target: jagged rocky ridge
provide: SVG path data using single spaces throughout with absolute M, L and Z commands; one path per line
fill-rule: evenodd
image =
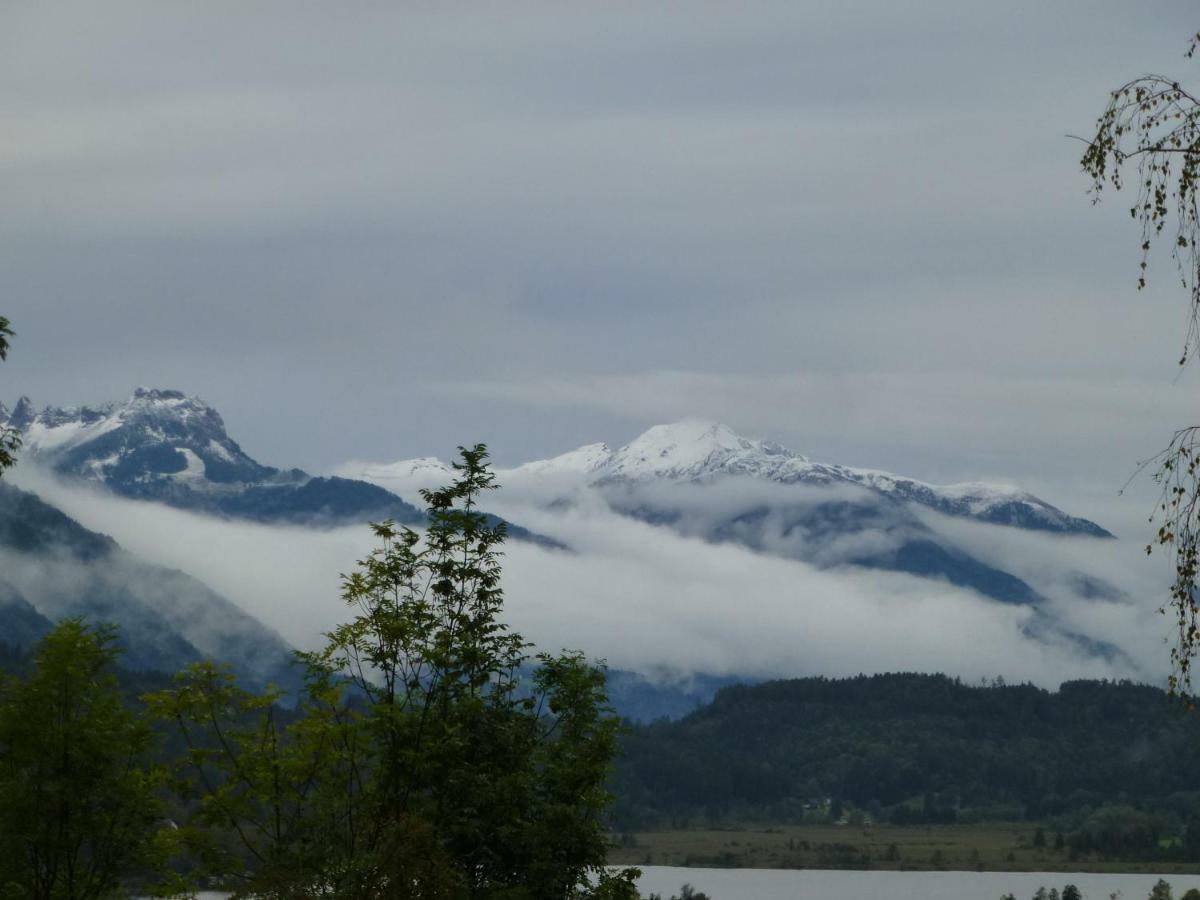
M 257 463 L 228 435 L 219 413 L 199 400 L 176 391 L 138 388 L 127 401 L 95 407 L 47 407 L 37 412 L 24 396 L 8 416 L 8 425 L 22 434 L 22 456 L 59 474 L 103 485 L 121 496 L 157 501 L 185 509 L 254 521 L 317 525 L 388 518 L 413 524 L 422 518 L 416 508 L 378 486 L 346 479 L 314 477 L 298 469 L 282 470 Z
M 176 570 L 150 565 L 129 554 L 107 536 L 89 530 L 64 513 L 30 493 L 0 482 L 0 641 L 26 647 L 47 632 L 53 623 L 70 616 L 114 624 L 120 629 L 120 641 L 125 650 L 123 665 L 133 669 L 173 672 L 190 663 L 209 658 L 228 663 L 247 684 L 260 687 L 270 682 L 287 689 L 298 686 L 299 673 L 292 664 L 292 649 L 279 635 L 196 579 Z
M 173 390 L 138 388 L 128 400 L 94 407 L 46 407 L 37 412 L 26 396 L 8 414 L 0 404 L 0 424 L 18 430 L 22 438 L 21 457 L 61 475 L 98 484 L 123 497 L 161 502 L 179 508 L 232 518 L 268 523 L 331 526 L 389 519 L 404 524 L 420 524 L 424 517 L 416 507 L 376 484 L 353 478 L 313 476 L 299 469 L 278 469 L 255 461 L 228 435 L 220 414 L 201 400 Z M 549 546 L 562 545 L 510 523 L 511 536 Z

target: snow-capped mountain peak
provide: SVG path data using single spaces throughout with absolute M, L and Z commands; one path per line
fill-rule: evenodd
M 652 427 L 612 454 L 602 473 L 604 479 L 642 480 L 649 479 L 701 479 L 723 474 L 762 475 L 781 466 L 807 463 L 806 458 L 775 443 L 743 437 L 724 424 L 698 419 L 687 420 Z
M 623 485 L 634 488 L 655 482 L 705 484 L 734 476 L 782 485 L 851 486 L 865 490 L 879 502 L 912 503 L 949 515 L 1036 530 L 1111 538 L 1111 534 L 1092 521 L 1072 516 L 1019 488 L 979 482 L 936 485 L 882 471 L 815 462 L 775 442 L 745 437 L 724 424 L 698 419 L 688 420 L 653 426 L 614 452 L 604 443 L 589 444 L 553 458 L 529 462 L 510 470 L 497 470 L 500 484 L 524 490 L 542 481 L 541 494 L 567 491 L 590 486 L 602 489 Z M 388 464 L 347 463 L 338 474 L 360 478 L 397 491 L 446 484 L 453 473 L 441 460 L 425 458 Z
M 1074 517 L 1019 488 L 980 482 L 936 485 L 882 471 L 815 462 L 775 442 L 745 437 L 724 424 L 701 419 L 688 419 L 651 427 L 615 452 L 605 443 L 593 443 L 549 459 L 528 462 L 513 469 L 497 471 L 500 483 L 527 486 L 540 481 L 554 491 L 590 485 L 601 489 L 619 485 L 636 486 L 656 482 L 679 483 L 708 483 L 733 476 L 785 485 L 850 485 L 864 489 L 880 500 L 917 504 L 946 514 L 1037 530 L 1108 537 L 1108 531 L 1085 519 Z M 431 457 L 388 464 L 347 463 L 338 474 L 360 478 L 397 491 L 447 484 L 453 474 L 447 464 Z
M 220 413 L 199 398 L 174 390 L 138 387 L 126 400 L 93 407 L 46 407 L 38 413 L 26 397 L 18 403 L 7 424 L 20 431 L 23 443 L 20 459 L 48 468 L 56 474 L 100 484 L 125 497 L 163 502 L 176 507 L 233 518 L 265 522 L 323 525 L 389 519 L 409 523 L 421 521 L 419 510 L 375 484 L 344 479 L 313 477 L 298 469 L 282 470 L 256 462 L 228 435 Z
M 276 474 L 249 458 L 227 434 L 220 414 L 198 397 L 190 397 L 179 391 L 138 387 L 126 401 L 91 407 L 46 407 L 36 413 L 27 397 L 20 399 L 8 423 L 22 432 L 23 453 L 32 459 L 49 464 L 61 472 L 101 480 L 143 481 L 147 478 L 178 477 L 193 481 L 204 474 L 213 482 L 256 481 Z

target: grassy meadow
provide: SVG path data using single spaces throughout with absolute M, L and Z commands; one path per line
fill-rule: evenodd
M 1035 846 L 1036 826 L 1025 822 L 976 824 L 903 826 L 799 825 L 794 826 L 706 828 L 616 834 L 609 856 L 610 864 L 720 867 L 905 870 L 1030 871 L 1200 873 L 1200 864 L 1098 860 L 1086 858 L 1069 859 L 1067 851 L 1053 848 L 1054 833 L 1046 829 L 1046 846 Z

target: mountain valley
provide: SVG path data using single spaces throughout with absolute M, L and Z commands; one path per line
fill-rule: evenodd
M 979 483 L 939 486 L 883 472 L 815 462 L 776 443 L 744 437 L 722 424 L 690 420 L 651 428 L 617 450 L 598 442 L 552 458 L 496 470 L 502 489 L 494 495 L 494 509 L 508 521 L 523 584 L 538 583 L 546 552 L 566 554 L 553 568 L 585 564 L 593 550 L 580 522 L 638 523 L 689 547 L 727 547 L 840 578 L 871 574 L 899 580 L 891 602 L 900 610 L 924 593 L 976 607 L 984 617 L 1016 624 L 1016 639 L 1075 660 L 1081 674 L 1138 672 L 1112 628 L 1094 628 L 1086 609 L 1123 610 L 1133 599 L 1103 571 L 1079 564 L 1117 542 L 1107 529 L 1018 489 Z M 246 454 L 226 432 L 220 414 L 203 402 L 175 391 L 138 389 L 127 402 L 96 407 L 34 409 L 25 398 L 0 417 L 23 435 L 22 468 L 54 477 L 65 491 L 90 490 L 222 521 L 323 532 L 385 518 L 420 527 L 423 515 L 408 501 L 454 477 L 450 464 L 431 457 L 385 464 L 346 463 L 328 477 L 264 466 Z M 65 515 L 33 497 L 10 486 L 0 500 L 23 513 L 0 516 L 0 549 L 8 558 L 0 591 L 0 614 L 14 643 L 27 643 L 59 617 L 82 614 L 114 621 L 130 631 L 130 665 L 166 669 L 210 654 L 229 660 L 258 682 L 283 678 L 290 649 L 268 626 L 293 622 L 299 610 L 258 608 L 267 625 L 223 598 L 232 582 L 215 591 L 170 568 L 182 564 L 174 553 L 166 567 L 156 567 L 155 550 L 142 548 L 143 561 Z M 812 660 L 678 663 L 627 647 L 616 659 L 611 684 L 618 707 L 637 720 L 681 715 L 732 682 L 811 673 Z M 204 581 L 229 567 L 197 546 L 183 566 Z M 846 602 L 796 584 L 794 602 L 806 607 Z M 1035 548 L 1045 560 L 1031 567 L 1003 548 L 1013 539 Z M 65 562 L 55 578 L 35 577 L 39 562 L 51 556 Z M 679 597 L 663 596 L 664 610 L 688 600 L 688 588 L 681 585 Z M 277 561 L 274 568 L 283 580 L 305 577 Z M 43 523 L 37 536 L 19 526 L 22 517 Z M 307 586 L 292 602 L 306 604 Z M 592 653 L 612 655 L 602 642 Z

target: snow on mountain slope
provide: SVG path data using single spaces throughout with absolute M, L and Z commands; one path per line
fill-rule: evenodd
M 780 480 L 797 467 L 807 465 L 806 458 L 775 443 L 745 438 L 724 425 L 700 420 L 687 420 L 676 423 L 654 426 L 611 455 L 600 471 L 598 480 L 624 479 L 629 480 L 664 479 L 673 480 L 702 479 L 723 475 L 739 475 Z
M 496 471 L 502 489 L 496 501 L 565 529 L 595 527 L 599 532 L 620 531 L 619 519 L 650 525 L 717 547 L 738 546 L 766 558 L 798 562 L 824 572 L 887 573 L 887 577 L 918 578 L 932 594 L 950 587 L 968 596 L 1028 611 L 1027 637 L 1048 645 L 1068 644 L 1085 656 L 1112 661 L 1122 657 L 1120 647 L 1063 616 L 1071 604 L 1123 603 L 1120 590 L 1099 577 L 1086 576 L 1088 551 L 1075 542 L 1047 542 L 1046 534 L 1104 538 L 1110 534 L 1095 523 L 1073 516 L 1018 488 L 976 482 L 939 486 L 885 472 L 816 462 L 777 443 L 746 437 L 719 423 L 689 420 L 652 427 L 615 451 L 605 444 L 591 444 L 556 457 Z M 342 471 L 395 489 L 421 473 L 444 473 L 444 463 L 426 458 L 383 466 L 351 465 Z M 1042 568 L 1022 564 L 1029 554 L 987 550 L 1004 539 L 1034 546 L 1047 562 Z M 1098 586 L 1085 597 L 1069 585 L 1086 583 Z M 841 600 L 833 596 L 820 598 L 832 611 Z M 1005 526 L 1005 533 L 987 526 Z
M 975 482 L 939 486 L 881 471 L 812 462 L 806 457 L 772 442 L 748 439 L 721 424 L 691 420 L 651 428 L 614 454 L 599 473 L 596 482 L 693 481 L 709 481 L 728 476 L 743 476 L 786 484 L 854 484 L 896 499 L 917 503 L 947 514 L 1031 529 L 1106 537 L 1111 534 L 1095 523 L 1070 515 L 1027 492 L 1008 486 Z
M 22 432 L 23 454 L 60 472 L 102 482 L 136 483 L 180 475 L 194 482 L 198 474 L 214 489 L 223 484 L 298 480 L 293 473 L 285 474 L 255 462 L 227 435 L 221 416 L 197 397 L 188 397 L 178 391 L 137 388 L 128 400 L 94 407 L 47 407 L 36 413 L 26 397 L 22 397 L 9 421 Z
M 1029 493 L 1013 487 L 975 482 L 939 486 L 881 471 L 814 462 L 803 455 L 773 442 L 748 438 L 719 423 L 692 419 L 652 427 L 615 452 L 603 443 L 591 444 L 550 459 L 530 462 L 497 473 L 501 484 L 520 485 L 526 480 L 553 479 L 564 483 L 602 487 L 645 485 L 655 483 L 706 483 L 736 477 L 783 485 L 858 486 L 882 498 L 921 505 L 949 515 L 1027 529 L 1110 538 L 1112 534 L 1093 522 L 1072 516 Z M 437 473 L 442 478 L 447 466 L 436 459 L 425 458 L 384 465 L 349 463 L 339 472 L 396 489 L 401 485 L 415 482 L 421 472 Z
M 404 495 L 414 495 L 421 489 L 434 489 L 450 483 L 457 474 L 451 465 L 435 457 L 420 457 L 389 463 L 376 463 L 361 461 L 349 461 L 337 467 L 334 471 L 339 476 L 364 480 Z M 494 468 L 500 486 L 519 485 L 523 486 L 542 481 L 571 483 L 587 483 L 588 477 L 604 469 L 612 455 L 612 450 L 604 442 L 588 445 L 549 459 L 534 461 L 512 468 Z
M 605 443 L 593 443 L 549 459 L 529 462 L 508 471 L 519 476 L 545 477 L 590 475 L 603 469 L 610 463 L 613 453 L 610 447 Z
M 298 469 L 282 470 L 256 462 L 227 434 L 221 415 L 204 401 L 178 391 L 138 388 L 127 401 L 94 407 L 46 407 L 38 413 L 24 396 L 8 419 L 8 424 L 22 433 L 22 458 L 66 477 L 101 484 L 118 495 L 233 519 L 324 527 L 390 520 L 412 526 L 424 522 L 423 512 L 377 482 L 387 480 L 385 471 L 372 480 L 313 476 Z M 404 492 L 415 499 L 418 488 L 445 485 L 452 468 L 432 459 L 410 461 L 401 467 L 409 478 Z M 558 541 L 509 522 L 510 537 L 551 547 L 562 547 Z
M 100 484 L 120 495 L 228 517 L 258 521 L 324 525 L 385 519 L 414 523 L 422 519 L 415 507 L 370 482 L 314 477 L 298 469 L 282 470 L 257 463 L 228 435 L 220 414 L 197 397 L 189 397 L 178 391 L 138 388 L 126 401 L 91 407 L 47 407 L 38 412 L 24 396 L 6 420 L 22 434 L 22 457 L 63 476 Z

